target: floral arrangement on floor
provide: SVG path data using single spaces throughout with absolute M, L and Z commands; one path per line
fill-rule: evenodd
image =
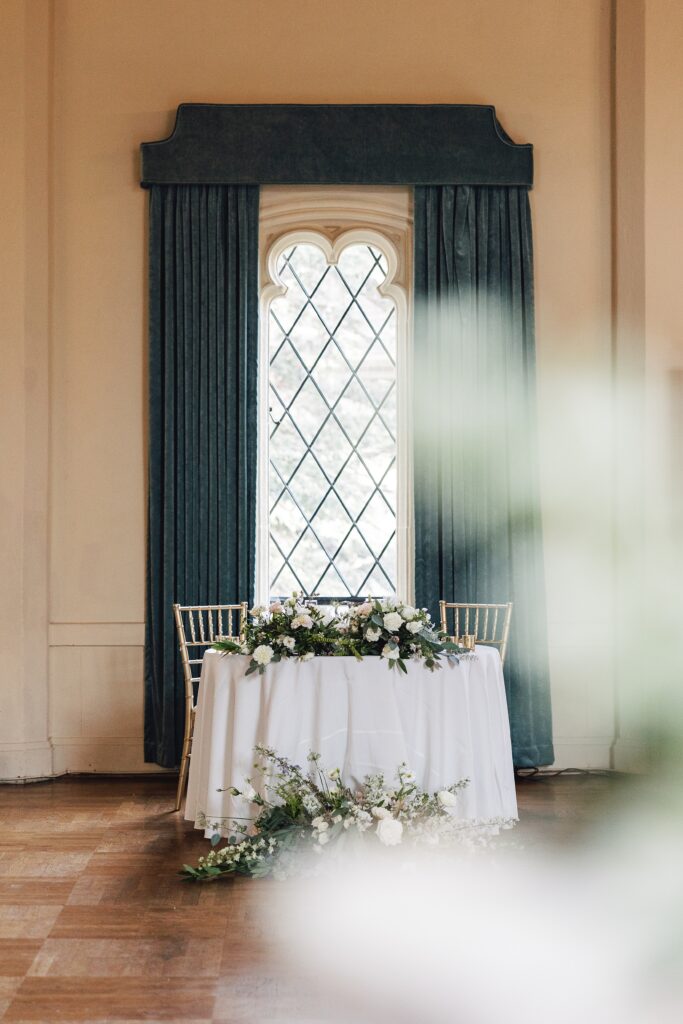
M 387 847 L 404 843 L 436 845 L 444 841 L 456 842 L 467 829 L 449 813 L 457 801 L 457 794 L 470 780 L 463 779 L 431 795 L 417 787 L 414 773 L 404 764 L 398 766 L 394 788 L 387 788 L 383 774 L 368 775 L 356 792 L 343 784 L 338 768 L 327 772 L 320 766 L 320 754 L 309 753 L 309 773 L 268 747 L 258 746 L 254 749 L 259 759 L 255 766 L 261 777 L 258 793 L 248 778 L 246 790 L 230 788 L 229 792 L 257 810 L 253 819 L 224 819 L 202 824 L 216 830 L 211 840 L 213 849 L 198 861 L 197 867 L 184 865 L 181 875 L 188 880 L 209 881 L 221 877 L 239 875 L 283 878 L 296 872 L 302 853 L 309 851 L 319 855 L 346 836 L 363 837 Z M 231 833 L 224 846 L 218 849 L 226 824 Z
M 466 653 L 463 648 L 449 640 L 441 631 L 434 628 L 428 612 L 392 599 L 366 601 L 359 605 L 319 606 L 295 593 L 285 601 L 272 603 L 269 608 L 257 607 L 250 610 L 251 620 L 246 627 L 244 644 L 227 637 L 217 637 L 212 647 L 217 651 L 252 655 L 246 674 L 263 673 L 268 664 L 287 658 L 296 658 L 305 662 L 317 655 L 340 656 L 352 655 L 361 660 L 366 656 L 385 658 L 389 668 L 407 672 L 406 659 L 420 660 L 431 671 L 437 668 L 442 657 L 457 660 Z

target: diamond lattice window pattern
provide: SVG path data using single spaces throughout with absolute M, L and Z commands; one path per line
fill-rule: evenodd
M 270 407 L 269 558 L 270 591 L 273 596 L 286 596 L 296 589 L 310 596 L 344 599 L 393 594 L 396 588 L 396 311 L 394 302 L 378 293 L 388 271 L 383 253 L 366 244 L 353 244 L 344 249 L 336 265 L 329 265 L 318 246 L 300 243 L 283 254 L 278 273 L 288 292 L 272 302 L 269 323 L 269 403 Z

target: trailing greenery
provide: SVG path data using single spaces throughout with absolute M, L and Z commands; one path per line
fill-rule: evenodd
M 270 748 L 257 746 L 258 793 L 248 779 L 244 791 L 231 787 L 228 791 L 233 798 L 241 798 L 253 814 L 252 818 L 232 818 L 201 822 L 207 828 L 213 828 L 212 849 L 196 866 L 185 865 L 180 873 L 186 880 L 207 881 L 239 875 L 285 877 L 298 869 L 302 853 L 320 854 L 348 834 L 363 836 L 384 846 L 395 846 L 405 842 L 435 844 L 443 840 L 454 840 L 464 834 L 463 827 L 451 816 L 457 793 L 470 781 L 465 779 L 431 795 L 417 787 L 414 773 L 403 763 L 397 768 L 395 785 L 388 787 L 382 774 L 368 775 L 358 789 L 353 790 L 342 782 L 339 769 L 324 772 L 317 753 L 310 753 L 308 773 Z M 221 847 L 225 831 L 231 833 Z

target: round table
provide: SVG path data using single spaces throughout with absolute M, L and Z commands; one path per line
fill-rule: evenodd
M 442 662 L 441 669 L 430 673 L 421 662 L 407 661 L 407 675 L 389 667 L 379 658 L 317 657 L 305 663 L 292 659 L 269 665 L 263 674 L 244 675 L 251 658 L 208 650 L 203 661 L 190 766 L 185 816 L 205 830 L 207 821 L 225 820 L 251 813 L 243 800 L 223 791 L 228 787 L 244 788 L 244 778 L 254 775 L 254 745 L 262 743 L 304 767 L 310 750 L 321 754 L 321 765 L 327 770 L 338 767 L 346 784 L 358 785 L 368 773 L 384 772 L 388 786 L 393 783 L 398 765 L 406 761 L 422 788 L 433 793 L 467 776 L 471 783 L 459 794 L 454 814 L 461 820 L 507 823 L 518 818 L 506 700 L 500 656 L 496 648 L 477 646 L 475 656 L 462 658 L 459 663 Z

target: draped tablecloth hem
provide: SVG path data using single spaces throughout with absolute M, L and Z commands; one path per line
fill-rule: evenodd
M 438 672 L 428 672 L 421 663 L 409 662 L 407 675 L 390 671 L 381 659 L 315 658 L 305 664 L 292 659 L 268 666 L 264 674 L 244 675 L 250 658 L 238 655 L 224 657 L 210 649 L 204 656 L 192 750 L 185 817 L 197 826 L 203 812 L 210 821 L 244 816 L 252 811 L 242 798 L 231 796 L 230 787 L 244 789 L 245 779 L 254 775 L 254 746 L 261 743 L 302 766 L 311 750 L 320 754 L 325 769 L 339 768 L 345 785 L 358 789 L 367 774 L 383 773 L 389 788 L 394 782 L 398 766 L 404 762 L 415 772 L 417 784 L 430 794 L 467 778 L 470 784 L 458 793 L 457 816 L 467 822 L 513 821 L 518 816 L 503 673 L 497 649 L 478 646 L 476 658 L 447 664 Z

